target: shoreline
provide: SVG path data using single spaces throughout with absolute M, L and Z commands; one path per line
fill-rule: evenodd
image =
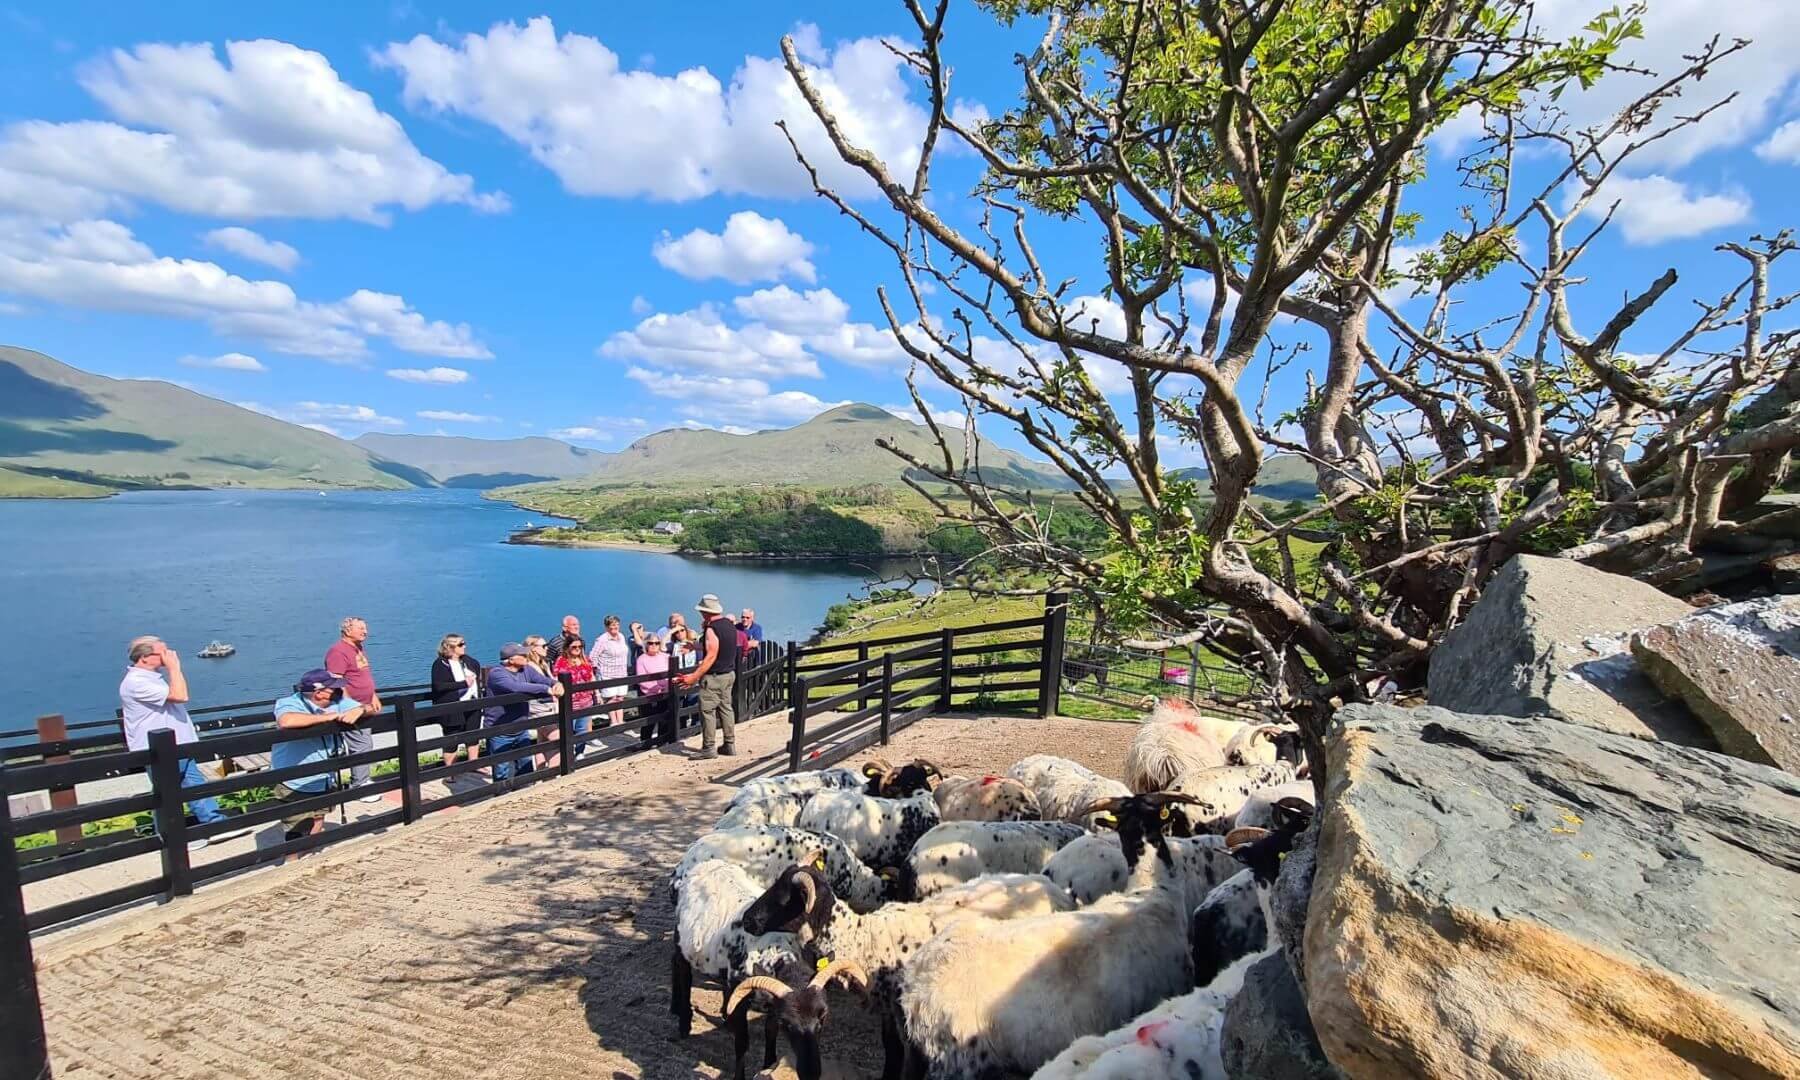
M 532 526 L 519 529 L 506 538 L 502 543 L 526 546 L 540 546 L 579 549 L 596 549 L 629 550 L 672 555 L 685 554 L 672 546 L 629 540 L 553 538 L 544 538 L 539 535 L 543 530 L 557 526 Z

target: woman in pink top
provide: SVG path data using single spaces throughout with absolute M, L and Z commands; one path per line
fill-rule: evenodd
M 640 696 L 661 698 L 669 688 L 670 657 L 663 650 L 661 640 L 654 636 L 645 638 L 643 653 L 637 658 L 636 673 L 639 677 L 636 690 Z M 639 708 L 640 716 L 648 717 L 639 729 L 640 746 L 652 745 L 652 734 L 659 720 L 666 716 L 665 702 L 653 701 Z M 665 723 L 663 737 L 658 741 L 662 744 L 673 743 L 675 736 L 674 725 Z
M 606 615 L 604 622 L 605 630 L 597 639 L 589 655 L 599 680 L 621 679 L 631 674 L 628 667 L 631 642 L 620 632 L 620 618 L 615 615 Z M 598 693 L 601 702 L 620 701 L 627 696 L 629 688 L 625 685 L 601 688 Z M 604 714 L 606 718 L 597 726 L 604 727 L 622 719 L 622 710 L 613 709 Z

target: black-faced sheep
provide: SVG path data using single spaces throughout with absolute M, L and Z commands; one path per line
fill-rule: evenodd
M 1298 729 L 1289 725 L 1267 724 L 1249 724 L 1241 728 L 1232 738 L 1225 748 L 1225 765 L 1271 764 L 1277 761 L 1287 761 L 1299 765 L 1304 757 L 1301 739 Z
M 933 791 L 941 820 L 1003 821 L 1038 820 L 1042 815 L 1034 792 L 1021 782 L 1008 777 L 989 774 L 977 777 L 954 776 L 944 779 Z
M 823 854 L 826 876 L 839 896 L 860 912 L 873 910 L 886 900 L 902 896 L 902 872 L 897 868 L 884 876 L 866 866 L 844 842 L 831 835 L 783 826 L 762 826 L 704 834 L 690 846 L 671 876 L 670 889 L 678 900 L 684 881 L 693 868 L 716 858 L 737 864 L 755 881 L 759 892 L 773 882 L 781 872 L 815 850 Z
M 1190 925 L 1189 940 L 1197 984 L 1206 985 L 1239 959 L 1262 952 L 1268 945 L 1268 929 L 1251 871 L 1245 869 L 1217 886 L 1194 910 Z
M 769 995 L 776 1003 L 771 1018 L 786 1034 L 795 1059 L 794 1067 L 799 1080 L 821 1080 L 825 1072 L 817 1036 L 830 1015 L 826 991 L 831 982 L 840 978 L 866 992 L 869 980 L 867 974 L 854 961 L 837 959 L 820 968 L 810 981 L 798 988 L 790 988 L 786 981 L 766 976 L 754 976 L 741 981 L 726 1004 L 726 1015 L 736 1017 L 741 1009 L 747 1010 L 749 996 L 759 992 Z M 776 1065 L 772 1037 L 766 1049 L 764 1069 Z M 740 1047 L 738 1066 L 740 1080 L 742 1075 L 742 1051 Z
M 941 823 L 916 841 L 906 863 L 906 894 L 921 899 L 984 874 L 999 873 L 1040 874 L 1051 857 L 1063 846 L 1086 834 L 1082 827 L 1073 823 L 1041 821 L 993 822 L 958 821 Z
M 1182 947 L 1189 915 L 1163 832 L 1181 796 L 1158 793 L 1109 800 L 1095 809 L 1116 815 L 1122 847 L 1132 871 L 1127 890 L 1080 910 L 997 923 L 957 922 L 921 948 L 906 967 L 900 1007 L 911 1052 L 920 1056 L 908 1069 L 932 1078 L 989 1077 L 1036 1069 L 1080 1035 L 1104 1032 L 1161 1001 L 1192 988 L 1191 959 Z
M 1277 805 L 1285 805 L 1292 809 L 1304 807 L 1310 810 L 1314 803 L 1315 793 L 1312 783 L 1307 780 L 1298 780 L 1257 790 L 1249 794 L 1233 821 L 1233 828 L 1250 827 L 1272 829 L 1276 826 Z
M 1074 906 L 1066 892 L 1041 875 L 1002 874 L 987 876 L 947 889 L 921 902 L 891 904 L 869 914 L 858 914 L 838 902 L 828 888 L 819 889 L 805 878 L 783 879 L 750 905 L 743 920 L 748 930 L 794 924 L 803 925 L 801 949 L 808 958 L 857 961 L 871 976 L 872 1003 L 883 1017 L 884 1077 L 898 1077 L 903 1046 L 896 1025 L 900 973 L 910 954 L 954 922 L 970 918 L 1005 920 L 1069 910 Z
M 1009 769 L 1007 775 L 1031 790 L 1038 803 L 1042 820 L 1075 822 L 1088 829 L 1093 826 L 1092 815 L 1085 812 L 1087 808 L 1103 800 L 1132 794 L 1120 781 L 1104 777 L 1071 760 L 1051 755 L 1033 755 L 1021 760 Z
M 801 828 L 833 836 L 844 842 L 864 863 L 877 868 L 896 867 L 903 863 L 916 841 L 939 822 L 937 805 L 930 791 L 920 792 L 906 799 L 877 798 L 854 792 L 838 791 L 819 793 L 810 799 L 801 813 L 799 824 Z
M 1168 786 L 1168 790 L 1192 796 L 1193 804 L 1183 809 L 1194 833 L 1223 834 L 1235 826 L 1235 818 L 1253 792 L 1293 782 L 1296 770 L 1290 762 L 1278 761 L 1271 764 L 1215 767 L 1182 774 Z
M 864 794 L 875 797 L 898 799 L 908 798 L 919 792 L 931 789 L 933 780 L 942 780 L 942 775 L 937 766 L 920 758 L 896 768 L 879 758 L 865 763 L 859 772 L 866 778 Z

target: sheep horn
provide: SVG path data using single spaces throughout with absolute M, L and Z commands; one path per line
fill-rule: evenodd
M 1085 817 L 1091 814 L 1117 810 L 1124 800 L 1118 797 L 1113 797 L 1093 802 L 1078 812 L 1076 817 Z
M 942 779 L 943 775 L 938 767 L 931 763 L 923 759 L 914 759 L 913 764 L 924 770 L 928 776 L 933 776 Z
M 866 778 L 873 779 L 877 777 L 884 777 L 892 772 L 892 767 L 883 759 L 875 758 L 865 763 L 861 771 L 862 775 Z
M 1228 851 L 1260 840 L 1269 835 L 1268 830 L 1256 827 L 1246 827 L 1231 829 L 1225 836 L 1224 845 Z
M 869 985 L 869 977 L 861 965 L 850 959 L 838 958 L 831 961 L 812 978 L 810 986 L 814 988 L 827 987 L 834 977 L 841 975 L 856 983 L 858 991 L 866 993 Z
M 817 902 L 817 892 L 815 884 L 809 874 L 801 873 L 795 877 L 794 883 L 801 891 L 805 897 L 803 910 L 806 915 L 810 916 Z
M 735 1012 L 741 1002 L 756 990 L 763 990 L 779 1000 L 783 998 L 790 992 L 791 988 L 779 979 L 764 975 L 754 975 L 746 978 L 737 986 L 726 1005 L 725 1015 L 729 1016 Z

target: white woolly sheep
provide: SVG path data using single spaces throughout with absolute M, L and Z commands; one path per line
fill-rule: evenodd
M 815 792 L 802 791 L 780 794 L 774 794 L 743 800 L 734 800 L 714 825 L 712 831 L 716 832 L 770 825 L 791 827 L 797 825 L 802 811 Z
M 1225 747 L 1225 764 L 1232 765 L 1270 764 L 1282 760 L 1298 763 L 1302 756 L 1299 732 L 1296 727 L 1277 724 L 1250 724 L 1241 727 Z
M 859 790 L 866 787 L 867 781 L 858 771 L 847 768 L 832 768 L 823 770 L 797 772 L 747 781 L 734 794 L 727 809 L 745 802 L 760 800 L 782 795 L 809 794 L 831 790 Z
M 1178 809 L 1177 813 L 1185 813 L 1192 832 L 1222 834 L 1234 827 L 1236 816 L 1253 792 L 1292 782 L 1295 778 L 1295 768 L 1291 762 L 1279 761 L 1270 764 L 1242 766 L 1222 766 L 1183 774 L 1168 785 L 1167 790 L 1193 796 L 1193 804 Z
M 1033 1070 L 1057 1054 L 1074 1037 L 1107 1031 L 1164 999 L 1192 988 L 1191 959 L 1178 945 L 1188 929 L 1184 893 L 1162 834 L 1169 807 L 1183 798 L 1159 793 L 1114 799 L 1095 809 L 1116 814 L 1122 847 L 1132 868 L 1126 892 L 1104 897 L 1086 909 L 996 923 L 958 922 L 919 949 L 906 968 L 900 1006 L 911 1051 L 919 1056 L 908 1071 L 935 1078 L 999 1076 L 1013 1070 Z
M 1074 906 L 1066 892 L 1041 875 L 1003 874 L 986 876 L 945 890 L 921 902 L 888 905 L 873 913 L 859 915 L 838 902 L 828 887 L 820 888 L 806 877 L 782 878 L 749 907 L 743 922 L 749 930 L 800 923 L 803 927 L 801 948 L 809 959 L 852 960 L 869 973 L 873 1004 L 883 1016 L 884 1075 L 898 1076 L 904 1047 L 897 1028 L 897 999 L 901 971 L 909 956 L 947 927 L 960 920 L 974 918 L 1005 920 L 1069 910 Z
M 1057 885 L 1067 890 L 1078 905 L 1087 906 L 1102 896 L 1121 891 L 1130 872 L 1118 837 L 1108 832 L 1081 837 L 1061 849 L 1047 863 L 1042 873 Z M 1186 910 L 1192 910 L 1220 883 L 1243 869 L 1226 849 L 1222 836 L 1172 838 L 1167 842 L 1184 892 Z
M 801 814 L 799 824 L 802 828 L 831 835 L 843 841 L 864 863 L 877 868 L 896 867 L 903 863 L 916 841 L 939 822 L 937 805 L 930 791 L 920 792 L 907 799 L 876 798 L 855 792 L 837 791 L 817 794 L 810 799 Z
M 1240 958 L 1266 950 L 1269 940 L 1268 927 L 1251 872 L 1245 869 L 1219 885 L 1194 909 L 1189 932 L 1190 950 L 1194 964 L 1196 982 L 1204 985 Z
M 1031 790 L 1038 802 L 1042 820 L 1076 822 L 1089 829 L 1093 826 L 1092 815 L 1083 812 L 1099 801 L 1131 794 L 1127 787 L 1118 781 L 1106 778 L 1071 760 L 1050 755 L 1032 755 L 1015 764 L 1006 774 Z
M 779 826 L 763 826 L 704 834 L 690 846 L 671 876 L 670 887 L 677 900 L 691 869 L 712 859 L 724 859 L 742 867 L 762 891 L 783 871 L 814 851 L 823 853 L 826 877 L 840 896 L 857 911 L 870 911 L 897 894 L 902 873 L 896 871 L 885 877 L 868 868 L 843 841 L 832 835 Z
M 978 777 L 955 776 L 944 779 L 933 791 L 941 819 L 945 821 L 963 820 L 984 821 L 1037 820 L 1042 815 L 1034 792 L 1021 782 L 1008 777 L 989 774 Z
M 1084 829 L 1074 823 L 1039 821 L 1005 822 L 956 821 L 943 823 L 930 830 L 915 843 L 904 870 L 907 880 L 906 895 L 924 898 L 984 874 L 1005 873 L 1040 874 L 1049 860 L 1061 847 L 1086 834 Z
M 1141 793 L 1163 790 L 1177 777 L 1184 773 L 1227 764 L 1226 748 L 1246 725 L 1239 722 L 1201 714 L 1185 701 L 1174 699 L 1160 704 L 1139 725 L 1126 752 L 1124 780 L 1132 792 Z
M 768 932 L 753 934 L 745 929 L 743 915 L 765 888 L 737 865 L 724 859 L 710 859 L 691 868 L 676 906 L 676 935 L 671 957 L 670 1011 L 676 1018 L 678 1035 L 685 1037 L 691 1031 L 691 990 L 695 973 L 724 981 L 728 989 L 745 977 L 758 974 L 785 977 L 805 969 L 796 935 L 776 927 L 764 927 Z M 790 863 L 784 873 L 790 876 L 808 876 L 816 871 Z

